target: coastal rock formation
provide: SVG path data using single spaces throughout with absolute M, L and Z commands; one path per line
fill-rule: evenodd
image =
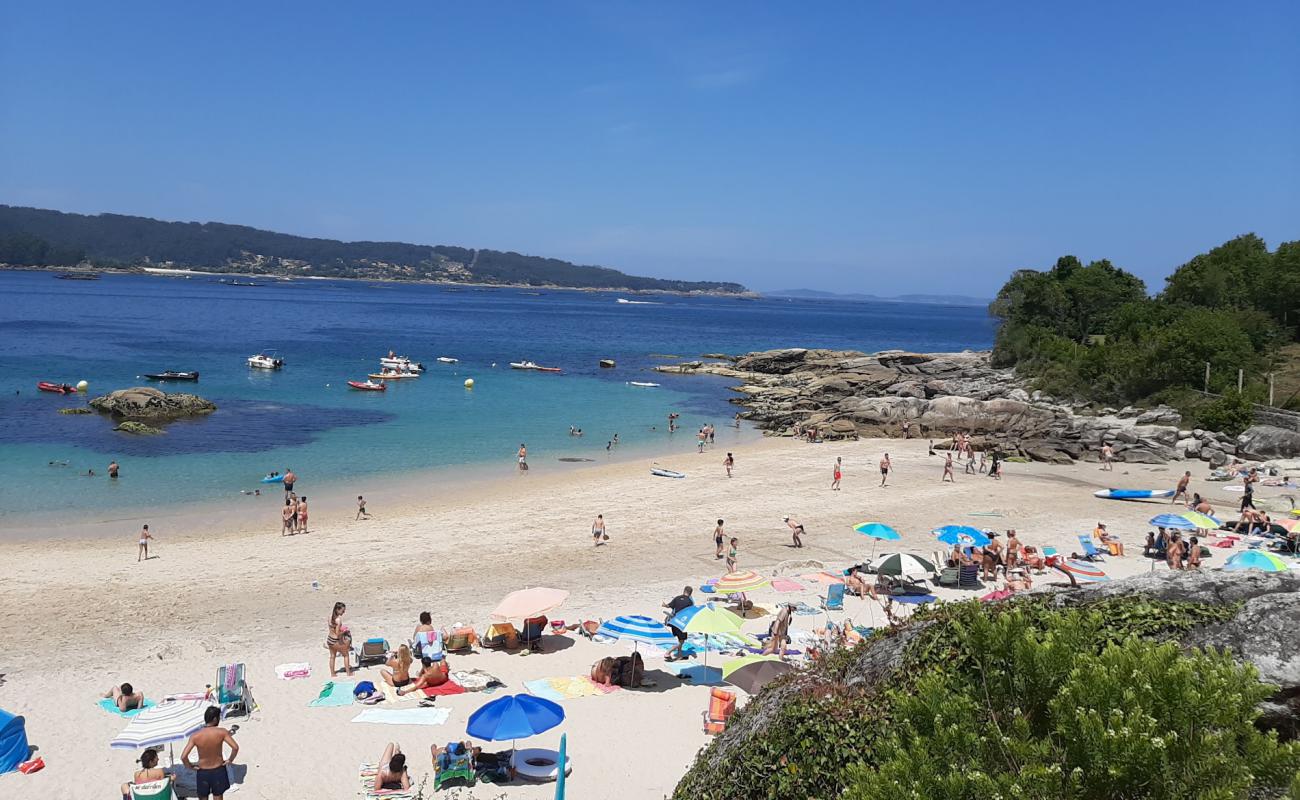
M 59 409 L 58 413 L 65 415 L 81 415 L 94 413 L 90 408 L 73 407 L 71 408 L 67 408 Z
M 1300 432 L 1285 429 L 1268 425 L 1259 425 L 1249 428 L 1236 438 L 1237 451 L 1244 456 L 1256 459 L 1263 459 L 1293 457 L 1300 453 Z
M 1235 440 L 1207 431 L 1179 431 L 1180 415 L 1164 405 L 1147 411 L 1103 409 L 1101 414 L 1084 414 L 1037 391 L 1029 392 L 1010 371 L 991 367 L 987 352 L 924 354 L 890 350 L 870 355 L 859 352 L 792 348 L 747 354 L 727 362 L 702 363 L 697 361 L 657 367 L 658 371 L 713 374 L 740 380 L 741 403 L 751 410 L 746 416 L 777 436 L 815 429 L 821 437 L 834 438 L 898 434 L 907 421 L 914 436 L 944 439 L 957 432 L 970 432 L 976 447 L 1059 464 L 1078 459 L 1097 460 L 1102 443 L 1110 444 L 1117 461 L 1159 463 L 1195 454 L 1208 460 L 1226 459 L 1237 452 Z
M 217 406 L 210 401 L 196 395 L 185 393 L 166 393 L 151 387 L 136 387 L 114 391 L 107 395 L 97 397 L 88 402 L 90 406 L 101 413 L 111 414 L 115 419 L 159 424 L 182 418 L 206 415 L 216 410 Z
M 116 431 L 138 435 L 156 435 L 165 433 L 162 429 L 157 428 L 135 421 L 128 420 L 122 422 L 113 429 Z

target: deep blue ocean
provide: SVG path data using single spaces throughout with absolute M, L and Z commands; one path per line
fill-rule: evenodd
M 216 277 L 106 276 L 95 282 L 58 280 L 43 272 L 0 272 L 0 515 L 132 507 L 216 499 L 254 488 L 264 473 L 291 467 L 306 479 L 335 479 L 494 462 L 510 468 L 517 445 L 527 443 L 534 468 L 565 458 L 606 459 L 606 442 L 618 432 L 620 453 L 689 451 L 697 427 L 711 421 L 723 431 L 734 412 L 726 382 L 716 378 L 662 375 L 648 371 L 666 355 L 695 358 L 706 352 L 739 352 L 788 346 L 935 351 L 990 347 L 995 326 L 983 308 L 877 303 L 628 295 L 617 293 L 503 289 L 303 280 L 244 287 L 221 284 Z M 114 389 L 146 384 L 141 374 L 169 369 L 200 371 L 200 382 L 163 385 L 168 390 L 193 391 L 218 403 L 219 411 L 204 419 L 173 423 L 162 436 L 143 437 L 114 432 L 110 420 L 98 415 L 59 415 L 58 410 Z M 384 394 L 348 390 L 348 379 L 363 380 L 390 349 L 424 363 L 428 371 L 418 380 L 393 382 Z M 251 370 L 245 359 L 264 348 L 275 348 L 287 363 L 279 372 Z M 88 396 L 60 396 L 36 391 L 37 380 L 90 384 Z M 526 359 L 565 370 L 560 375 L 510 370 L 507 362 Z M 123 478 L 113 483 L 103 476 L 111 459 L 121 462 Z M 682 430 L 669 437 L 666 414 L 680 412 Z M 631 387 L 632 380 L 658 382 L 659 388 Z M 459 358 L 459 365 L 438 364 L 438 355 Z M 582 439 L 567 435 L 571 424 L 585 430 Z M 617 360 L 616 369 L 598 368 L 605 357 Z M 727 430 L 728 442 L 752 434 Z M 648 304 L 619 304 L 620 295 Z

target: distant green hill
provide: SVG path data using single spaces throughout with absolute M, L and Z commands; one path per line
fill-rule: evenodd
M 633 276 L 605 267 L 576 265 L 565 261 L 510 252 L 439 245 L 429 246 L 395 242 L 351 242 L 303 237 L 222 223 L 173 222 L 114 214 L 86 215 L 0 204 L 0 263 L 22 266 L 71 266 L 86 258 L 100 266 L 163 266 L 221 272 L 373 279 L 430 280 L 474 283 L 640 290 L 742 292 L 746 289 L 738 283 L 672 280 Z

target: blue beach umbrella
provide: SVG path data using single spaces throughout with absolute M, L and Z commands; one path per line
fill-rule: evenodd
M 666 625 L 649 617 L 638 615 L 624 615 L 602 622 L 596 632 L 597 634 L 638 643 L 643 642 L 658 646 L 673 646 L 676 642 L 675 636 Z
M 1189 530 L 1195 529 L 1196 526 L 1184 517 L 1180 515 L 1167 513 L 1158 515 L 1149 520 L 1149 524 L 1156 527 L 1160 527 L 1168 529 Z
M 490 741 L 514 740 L 532 736 L 554 728 L 564 720 L 565 714 L 562 706 L 549 700 L 525 694 L 503 696 L 486 704 L 469 716 L 466 730 L 469 736 Z
M 854 530 L 859 533 L 878 540 L 889 541 L 895 541 L 900 539 L 900 535 L 896 530 L 889 526 L 878 522 L 867 522 L 855 526 Z
M 934 530 L 937 540 L 949 545 L 954 545 L 981 547 L 987 546 L 992 540 L 979 529 L 963 525 L 946 525 Z
M 1284 572 L 1289 570 L 1290 566 L 1286 561 L 1274 554 L 1257 550 L 1247 550 L 1235 554 L 1229 558 L 1223 566 L 1224 570 L 1258 570 L 1266 572 Z

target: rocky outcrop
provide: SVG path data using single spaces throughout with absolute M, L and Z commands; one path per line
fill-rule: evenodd
M 76 407 L 67 408 L 59 409 L 58 413 L 64 415 L 78 415 L 93 414 L 92 410 L 88 408 Z
M 906 421 L 914 436 L 944 439 L 960 431 L 971 434 L 976 447 L 1048 462 L 1063 463 L 1080 458 L 1096 460 L 1103 444 L 1110 444 L 1118 462 L 1159 463 L 1192 455 L 1226 459 L 1237 452 L 1231 439 L 1202 431 L 1179 431 L 1179 413 L 1172 408 L 1105 410 L 1100 414 L 1088 414 L 1021 385 L 1010 370 L 993 369 L 986 352 L 925 354 L 890 350 L 869 355 L 860 352 L 792 348 L 747 354 L 728 362 L 691 362 L 657 367 L 658 371 L 715 374 L 738 380 L 748 417 L 773 434 L 787 435 L 814 430 L 824 438 L 897 435 Z
M 165 433 L 162 429 L 156 428 L 137 421 L 128 420 L 122 422 L 113 429 L 116 431 L 138 435 L 157 435 Z
M 1300 432 L 1268 425 L 1259 425 L 1249 428 L 1236 438 L 1237 453 L 1253 459 L 1290 458 L 1300 456 Z
M 214 403 L 196 395 L 185 393 L 166 393 L 151 387 L 136 387 L 115 391 L 107 395 L 94 398 L 88 404 L 101 413 L 111 414 L 115 419 L 150 423 L 156 425 L 183 418 L 206 415 L 215 411 L 217 407 Z

